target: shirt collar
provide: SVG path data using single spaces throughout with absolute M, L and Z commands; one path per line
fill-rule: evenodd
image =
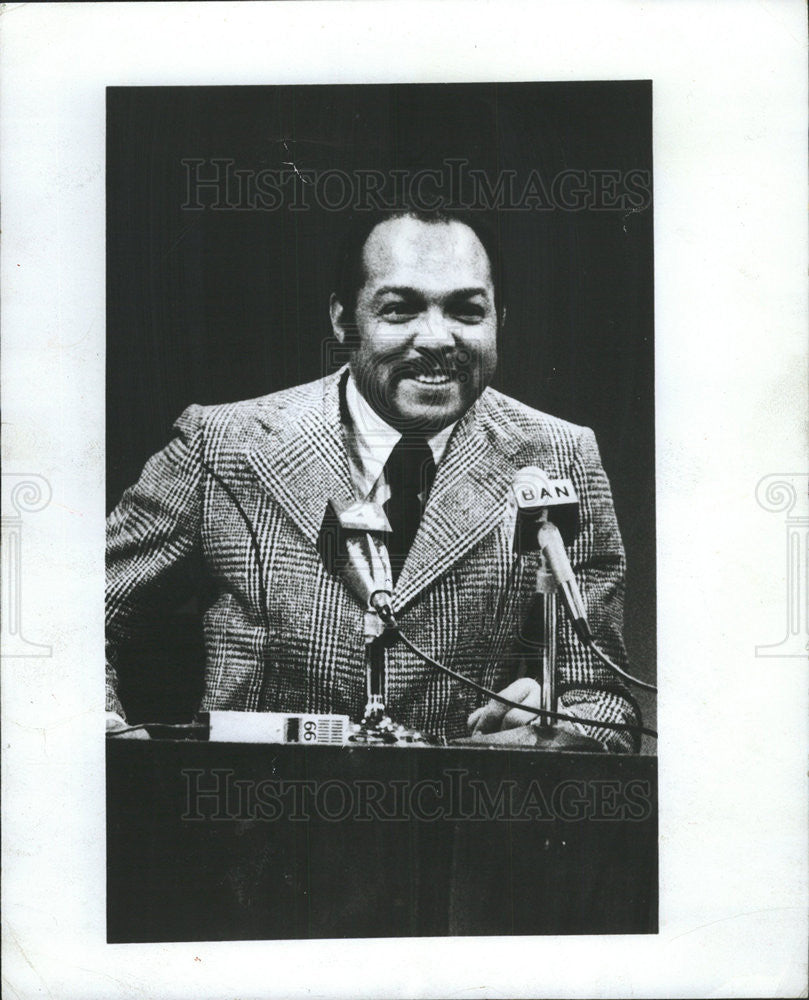
M 358 389 L 350 372 L 346 384 L 346 403 L 352 425 L 350 432 L 352 458 L 361 471 L 368 492 L 380 476 L 393 449 L 402 435 L 384 421 L 370 405 Z M 427 439 L 437 467 L 443 457 L 451 434 L 457 422 L 457 420 Z

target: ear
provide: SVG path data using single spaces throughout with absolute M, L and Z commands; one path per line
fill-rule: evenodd
M 335 293 L 332 293 L 330 297 L 329 306 L 332 329 L 337 340 L 342 344 L 345 338 L 345 330 L 343 323 L 344 310 Z

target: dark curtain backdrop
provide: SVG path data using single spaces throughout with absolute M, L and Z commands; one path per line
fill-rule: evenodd
M 211 159 L 231 159 L 233 170 L 342 170 L 415 171 L 460 157 L 495 181 L 505 171 L 515 171 L 517 193 L 534 168 L 548 184 L 563 170 L 651 171 L 651 83 L 645 81 L 535 84 L 112 88 L 108 92 L 107 497 L 111 508 L 151 454 L 166 443 L 172 423 L 186 405 L 249 398 L 320 377 L 334 363 L 327 309 L 337 246 L 347 213 L 317 207 L 308 189 L 308 211 L 294 211 L 287 202 L 274 210 L 260 210 L 233 188 L 231 208 L 214 209 L 215 192 L 199 190 L 200 211 L 188 209 L 188 160 L 204 160 L 199 176 L 212 176 Z M 595 429 L 627 550 L 626 640 L 634 670 L 646 679 L 655 675 L 654 369 L 652 209 L 546 210 L 525 207 L 497 212 L 496 222 L 507 284 L 507 322 L 501 338 L 497 388 L 533 406 Z M 327 192 L 334 202 L 341 194 L 336 181 Z

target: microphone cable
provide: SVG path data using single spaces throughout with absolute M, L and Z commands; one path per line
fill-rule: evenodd
M 651 683 L 643 681 L 619 667 L 601 648 L 596 642 L 585 617 L 575 618 L 567 602 L 563 600 L 563 604 L 570 619 L 574 634 L 586 649 L 590 649 L 601 662 L 616 674 L 629 683 L 643 689 L 657 693 L 657 687 Z
M 259 600 L 263 622 L 269 633 L 270 629 L 267 592 L 262 558 L 258 540 L 254 526 L 235 493 L 225 480 L 204 458 L 200 458 L 200 464 L 210 477 L 220 485 L 241 517 L 248 531 L 258 570 L 257 576 L 258 580 Z M 106 732 L 107 738 L 114 738 L 128 733 L 153 727 L 191 733 L 205 731 L 206 725 L 199 723 L 180 723 L 174 724 L 152 723 L 142 723 Z
M 537 545 L 548 570 L 555 581 L 557 590 L 576 636 L 585 648 L 591 650 L 600 662 L 626 681 L 636 686 L 657 693 L 657 687 L 635 677 L 615 664 L 596 643 L 587 620 L 584 602 L 567 555 L 561 533 L 553 522 L 546 520 L 540 524 L 537 534 Z
M 371 595 L 370 602 L 384 623 L 397 633 L 407 648 L 429 665 L 477 691 L 477 692 L 510 708 L 522 711 L 531 711 L 524 705 L 510 700 L 434 659 L 412 642 L 401 630 L 387 601 L 374 602 L 375 594 L 386 594 L 383 590 Z M 260 548 L 254 526 L 234 492 L 224 478 L 202 457 L 200 461 L 204 469 L 222 488 L 240 515 L 247 528 L 258 567 L 258 579 L 263 618 L 269 629 L 267 593 Z M 639 725 L 587 719 L 548 710 L 537 710 L 534 718 L 544 715 L 549 718 L 618 731 L 628 731 L 645 735 L 657 740 L 657 732 Z M 589 644 L 600 660 L 624 677 L 644 687 L 651 687 L 621 671 L 591 639 Z M 170 725 L 164 728 L 198 731 L 199 723 Z M 145 728 L 147 723 L 110 732 L 111 736 Z
M 401 629 L 388 602 L 375 601 L 374 596 L 386 593 L 378 590 L 371 598 L 371 603 L 386 626 L 396 633 L 406 647 L 426 663 L 489 698 L 509 708 L 527 712 L 535 711 L 534 718 L 544 716 L 558 720 L 617 731 L 628 731 L 645 735 L 657 739 L 658 735 L 656 731 L 640 725 L 590 719 L 542 709 L 515 702 L 501 695 L 433 658 L 409 639 Z
M 625 671 L 612 661 L 597 644 L 591 635 L 589 639 L 585 644 L 585 647 L 591 649 L 598 659 L 606 666 L 618 675 L 628 682 L 640 688 L 657 693 L 657 687 L 651 683 L 645 682 L 637 678 Z
M 204 723 L 166 723 L 152 722 L 150 723 L 141 723 L 124 727 L 106 732 L 106 738 L 113 738 L 129 733 L 150 728 L 168 729 L 175 731 L 184 731 L 190 733 L 206 731 L 207 727 Z

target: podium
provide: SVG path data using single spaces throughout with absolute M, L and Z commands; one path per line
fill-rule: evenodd
M 480 747 L 348 747 L 209 743 L 189 741 L 107 740 L 107 929 L 109 942 L 467 935 L 645 933 L 657 932 L 657 758 Z

